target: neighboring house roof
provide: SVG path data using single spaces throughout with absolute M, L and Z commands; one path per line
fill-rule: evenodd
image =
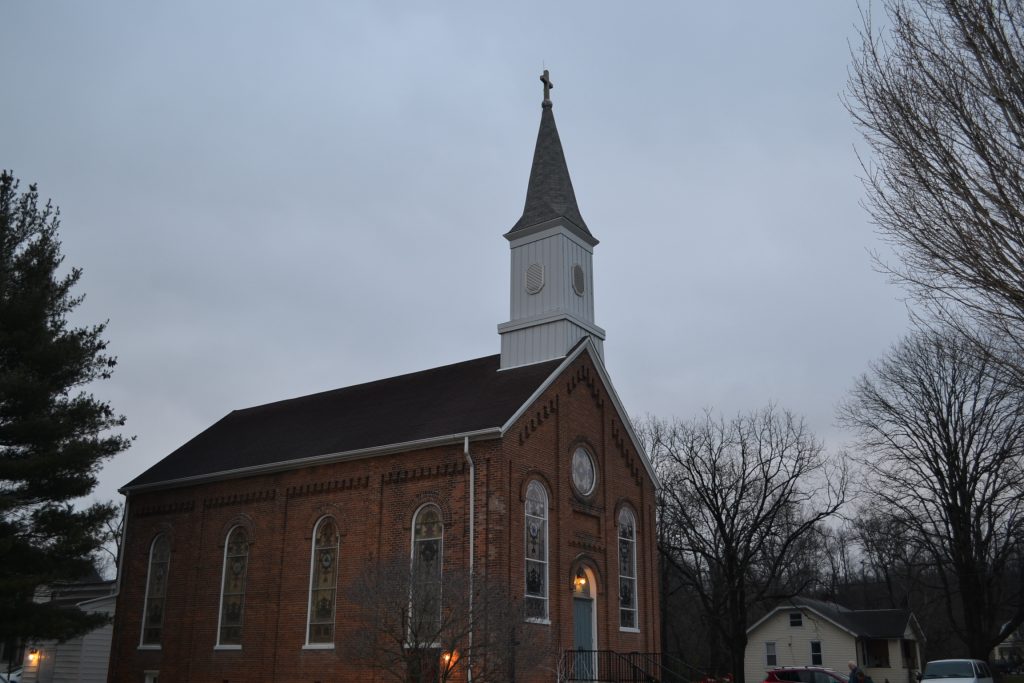
M 415 443 L 435 437 L 464 434 L 502 427 L 564 361 L 560 359 L 499 371 L 500 354 L 404 375 L 234 411 L 206 429 L 125 486 L 129 489 L 264 465 L 283 464 L 315 457 L 395 444 Z
M 581 215 L 574 192 L 553 114 L 550 102 L 545 102 L 542 108 L 542 116 L 537 139 L 523 214 L 505 237 L 510 237 L 518 232 L 553 219 L 564 218 L 577 227 L 596 244 Z
M 112 580 L 103 580 L 97 574 L 95 578 L 89 577 L 83 580 L 74 582 L 57 582 L 40 586 L 36 591 L 36 601 L 62 607 L 76 606 L 84 601 L 111 595 L 116 583 Z
M 894 639 L 903 637 L 909 625 L 914 625 L 916 632 L 920 633 L 920 629 L 916 627 L 916 622 L 911 611 L 903 609 L 852 610 L 836 603 L 800 597 L 795 597 L 789 602 L 778 606 L 746 630 L 749 634 L 776 613 L 791 611 L 796 608 L 806 609 L 831 622 L 838 627 L 856 637 L 879 639 Z
M 88 612 L 96 612 L 105 611 L 112 614 L 116 606 L 117 593 L 113 592 L 112 593 L 82 601 L 77 603 L 77 607 L 83 611 Z

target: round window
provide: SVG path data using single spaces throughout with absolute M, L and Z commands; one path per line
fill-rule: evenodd
M 578 447 L 575 451 L 572 460 L 572 479 L 574 486 L 579 493 L 584 496 L 588 496 L 593 492 L 596 482 L 596 468 L 593 459 L 587 450 L 582 447 Z

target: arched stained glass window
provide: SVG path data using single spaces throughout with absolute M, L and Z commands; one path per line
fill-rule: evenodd
M 441 618 L 441 589 L 443 554 L 443 522 L 440 509 L 435 505 L 429 504 L 420 508 L 415 515 L 413 527 L 412 562 L 412 611 L 411 635 L 418 640 L 435 637 Z
M 243 611 L 246 582 L 249 546 L 245 528 L 236 525 L 228 534 L 225 548 L 222 581 L 221 608 L 219 617 L 218 646 L 240 646 L 243 617 Z
M 629 629 L 638 629 L 637 612 L 636 530 L 635 518 L 630 510 L 624 507 L 620 512 L 618 518 L 619 591 L 620 623 L 620 628 Z
M 525 542 L 525 609 L 527 619 L 545 620 L 548 618 L 548 498 L 544 486 L 535 480 L 529 483 L 526 490 L 524 532 Z
M 159 646 L 161 642 L 162 628 L 164 617 L 170 554 L 170 547 L 169 540 L 166 534 L 159 534 L 151 544 L 145 598 L 141 644 L 145 646 Z
M 338 553 L 340 539 L 335 521 L 330 517 L 323 517 L 317 524 L 314 530 L 313 547 L 311 566 L 307 644 L 334 644 L 334 637 Z

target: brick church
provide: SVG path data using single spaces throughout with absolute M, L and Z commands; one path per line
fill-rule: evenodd
M 602 362 L 604 331 L 595 324 L 593 250 L 598 243 L 579 211 L 555 122 L 545 71 L 542 113 L 523 214 L 504 235 L 511 248 L 510 318 L 498 326 L 501 353 L 396 377 L 233 411 L 124 486 L 126 517 L 110 666 L 110 681 L 309 682 L 408 680 L 495 681 L 612 680 L 630 652 L 634 672 L 659 652 L 658 578 L 655 539 L 655 476 Z

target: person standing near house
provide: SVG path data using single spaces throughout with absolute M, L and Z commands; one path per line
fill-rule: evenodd
M 850 683 L 873 683 L 872 679 L 860 668 L 854 660 L 848 660 L 848 666 L 850 670 Z

